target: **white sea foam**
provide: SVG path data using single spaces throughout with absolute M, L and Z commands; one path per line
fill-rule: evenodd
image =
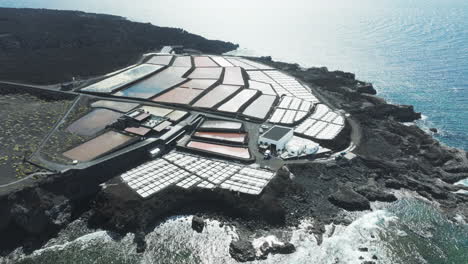
M 455 183 L 455 185 L 459 185 L 468 186 L 468 178 L 466 179 L 464 179 L 459 181 Z M 459 194 L 463 194 L 468 195 L 468 191 L 466 190 L 459 190 L 453 193 Z
M 291 241 L 296 247 L 296 252 L 290 255 L 278 255 L 270 256 L 267 263 L 296 263 L 298 264 L 305 263 L 329 264 L 334 263 L 362 263 L 363 261 L 358 258 L 362 256 L 366 260 L 370 260 L 374 254 L 379 256 L 379 263 L 392 263 L 386 256 L 385 252 L 379 244 L 381 235 L 385 233 L 386 228 L 389 224 L 399 219 L 384 210 L 373 211 L 375 212 L 355 214 L 351 217 L 357 217 L 349 226 L 337 225 L 327 225 L 323 240 L 321 245 L 317 245 L 317 241 L 314 235 L 309 234 L 308 230 L 313 226 L 313 221 L 309 220 L 302 221 L 297 230 L 293 231 Z M 368 248 L 368 252 L 359 251 L 359 248 Z
M 277 237 L 273 235 L 268 235 L 270 236 L 265 236 L 257 238 L 252 241 L 252 244 L 254 248 L 256 251 L 256 256 L 260 256 L 262 255 L 262 251 L 261 249 L 262 247 L 265 243 L 270 247 L 283 245 L 284 243 L 280 241 Z
M 465 217 L 459 214 L 455 214 L 457 215 L 453 218 L 460 224 L 462 224 L 466 225 L 467 223 Z
M 112 239 L 107 232 L 108 231 L 98 231 L 91 233 L 80 237 L 72 241 L 67 242 L 62 244 L 56 245 L 51 246 L 37 250 L 32 253 L 33 256 L 38 256 L 48 251 L 59 251 L 63 250 L 72 245 L 80 245 L 82 249 L 86 248 L 91 243 L 99 241 L 104 243 L 112 241 Z
M 461 185 L 468 186 L 468 178 L 461 180 L 455 183 L 455 185 Z

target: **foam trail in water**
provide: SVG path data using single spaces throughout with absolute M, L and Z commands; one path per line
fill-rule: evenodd
M 384 234 L 387 225 L 398 219 L 384 210 L 379 210 L 365 214 L 359 217 L 348 226 L 339 225 L 334 227 L 334 233 L 329 237 L 326 236 L 332 232 L 333 226 L 326 226 L 327 230 L 322 243 L 319 247 L 315 238 L 311 235 L 307 233 L 307 223 L 303 223 L 297 231 L 294 231 L 291 242 L 296 245 L 297 252 L 291 256 L 291 263 L 310 263 L 310 259 L 314 259 L 314 263 L 326 264 L 330 263 L 362 263 L 363 261 L 358 258 L 362 257 L 366 260 L 371 260 L 373 255 L 378 255 L 380 263 L 391 263 L 385 255 L 385 253 L 379 245 L 380 240 L 379 236 Z M 360 251 L 359 248 L 367 248 L 367 252 Z

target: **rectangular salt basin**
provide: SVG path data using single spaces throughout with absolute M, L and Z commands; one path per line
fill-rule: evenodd
M 85 161 L 89 161 L 94 159 L 112 150 L 122 146 L 129 143 L 134 137 L 129 136 L 113 131 L 109 131 L 99 136 L 76 147 L 63 153 L 64 156 L 72 160 Z
M 319 119 L 326 114 L 326 113 L 331 110 L 325 105 L 323 104 L 317 104 L 314 112 L 311 116 L 311 118 L 315 119 Z
M 136 120 L 140 122 L 150 117 L 152 115 L 148 113 L 142 113 L 133 118 Z
M 167 103 L 184 104 L 189 104 L 200 95 L 203 91 L 203 90 L 196 89 L 178 88 L 174 88 L 152 99 L 152 101 L 159 102 Z
M 284 108 L 288 108 L 291 103 L 293 99 L 293 97 L 291 97 L 285 96 L 287 97 L 283 97 L 279 105 L 279 107 Z
M 188 115 L 188 112 L 179 110 L 176 110 L 166 116 L 168 118 L 172 121 L 174 122 L 178 122 L 182 119 Z
M 234 113 L 239 111 L 245 104 L 256 96 L 258 92 L 257 90 L 248 89 L 244 89 L 241 91 L 236 95 L 217 109 L 220 111 L 229 112 Z
M 263 82 L 263 83 L 276 84 L 276 82 L 272 80 L 269 76 L 264 73 L 264 71 L 248 71 L 249 79 L 256 81 Z
M 256 81 L 249 80 L 249 88 L 251 89 L 255 89 L 261 91 L 263 94 L 276 95 L 276 93 L 273 88 L 270 84 Z
M 240 67 L 226 67 L 225 70 L 223 82 L 223 84 L 226 84 L 243 86 L 245 85 L 245 82 L 243 76 L 242 71 Z
M 84 116 L 74 122 L 68 126 L 67 130 L 68 132 L 82 136 L 90 136 L 94 135 L 100 131 L 102 131 L 106 126 L 111 124 L 115 122 L 119 118 L 124 114 L 106 109 L 95 109 L 90 112 Z
M 195 56 L 194 59 L 195 67 L 218 67 L 218 65 L 212 60 L 208 57 L 202 56 Z
M 254 101 L 244 110 L 243 114 L 247 116 L 253 117 L 259 119 L 265 119 L 270 111 L 273 105 L 276 100 L 276 96 L 270 95 L 261 95 L 259 98 Z
M 152 64 L 165 65 L 169 65 L 173 57 L 174 56 L 166 55 L 168 56 L 165 55 L 161 56 L 155 56 L 151 57 L 151 59 L 147 61 L 147 63 Z
M 195 141 L 190 141 L 187 145 L 187 147 L 194 149 L 200 150 L 201 151 L 219 154 L 236 158 L 244 159 L 248 159 L 250 158 L 250 154 L 248 148 L 242 147 L 234 147 L 215 144 Z
M 149 98 L 164 91 L 164 90 L 182 83 L 187 80 L 181 77 L 190 69 L 183 67 L 169 67 L 164 70 L 148 78 L 136 83 L 129 87 L 123 90 L 116 92 L 115 95 L 120 96 L 132 97 L 139 98 Z
M 242 144 L 246 142 L 247 134 L 245 133 L 236 133 L 216 132 L 195 132 L 194 135 L 196 137 L 208 139 L 212 139 L 226 141 L 231 142 L 240 143 Z
M 216 79 L 194 79 L 180 85 L 180 87 L 184 88 L 199 89 L 205 89 L 209 88 L 214 85 L 217 81 Z
M 83 91 L 105 93 L 110 93 L 119 88 L 129 84 L 134 81 L 147 76 L 163 68 L 163 66 L 150 64 L 143 64 L 127 70 L 111 77 L 82 89 Z
M 285 110 L 283 109 L 277 108 L 274 112 L 270 119 L 270 122 L 275 123 L 279 123 L 283 116 L 285 112 Z
M 250 65 L 235 58 L 231 57 L 232 58 L 226 57 L 225 57 L 229 62 L 236 66 L 244 68 L 246 70 L 256 70 L 256 68 Z
M 148 134 L 151 130 L 151 129 L 144 127 L 129 127 L 124 130 L 127 132 L 141 136 L 144 136 Z
M 211 59 L 215 61 L 218 64 L 223 67 L 232 67 L 233 65 L 228 61 L 224 58 L 220 56 L 211 56 Z
M 172 66 L 177 67 L 192 67 L 192 63 L 191 58 L 190 56 L 177 56 L 172 64 Z
M 242 58 L 238 58 L 238 60 L 246 63 L 258 69 L 264 70 L 268 70 L 275 69 L 271 67 L 263 64 L 246 59 Z
M 205 120 L 200 127 L 201 129 L 208 130 L 229 130 L 234 131 L 232 130 L 238 131 L 242 129 L 242 123 L 238 122 L 222 120 Z
M 216 80 L 220 78 L 223 68 L 218 67 L 216 68 L 196 68 L 188 77 L 188 78 L 193 79 L 216 79 Z
M 168 121 L 165 121 L 161 123 L 152 129 L 158 132 L 160 132 L 172 125 L 172 123 Z
M 220 85 L 214 88 L 193 104 L 194 107 L 211 108 L 222 102 L 224 100 L 242 88 L 240 86 Z

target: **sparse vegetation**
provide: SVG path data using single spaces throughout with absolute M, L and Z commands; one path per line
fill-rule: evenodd
M 0 184 L 9 182 L 15 179 L 19 179 L 38 170 L 35 166 L 32 165 L 25 160 L 29 155 L 35 151 L 43 138 L 60 118 L 70 105 L 71 100 L 63 100 L 55 101 L 45 100 L 29 94 L 8 94 L 0 96 Z

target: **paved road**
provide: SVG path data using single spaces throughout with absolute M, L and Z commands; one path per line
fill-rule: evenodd
M 12 85 L 28 87 L 40 89 L 57 91 L 60 90 L 61 86 L 61 84 L 44 85 L 30 84 L 21 83 L 17 82 L 7 81 L 0 81 L 0 84 L 8 84 Z
M 56 173 L 50 172 L 37 172 L 32 174 L 31 174 L 19 180 L 12 182 L 11 182 L 7 184 L 0 185 L 0 188 L 4 188 L 8 187 L 13 186 L 20 183 L 30 179 L 34 177 L 35 176 L 39 176 L 52 175 Z

